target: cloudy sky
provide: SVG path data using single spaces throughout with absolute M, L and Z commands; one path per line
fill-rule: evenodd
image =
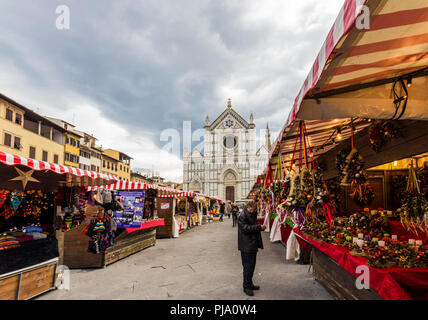
M 182 131 L 183 121 L 192 120 L 192 131 L 201 128 L 208 113 L 212 121 L 225 109 L 229 97 L 234 107 L 246 120 L 253 111 L 257 128 L 265 128 L 268 121 L 274 140 L 285 120 L 292 104 L 316 56 L 344 1 L 340 0 L 154 0 L 84 0 L 63 1 L 46 0 L 30 1 L 2 0 L 0 6 L 0 92 L 44 115 L 61 118 L 77 125 L 77 129 L 93 134 L 98 138 L 100 145 L 121 150 L 134 158 L 133 167 L 154 169 L 169 180 L 182 181 L 182 155 L 168 153 L 163 148 L 166 142 L 160 141 L 161 132 L 167 129 Z M 70 8 L 70 30 L 56 29 L 56 7 L 65 3 Z

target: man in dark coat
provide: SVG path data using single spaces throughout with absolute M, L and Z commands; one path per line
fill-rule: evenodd
M 237 203 L 233 203 L 232 206 L 232 210 L 231 208 L 232 214 L 233 223 L 232 227 L 235 227 L 237 223 L 238 214 L 239 212 L 239 207 L 235 204 Z
M 223 218 L 225 211 L 225 205 L 223 201 L 220 206 L 220 221 L 223 222 Z
M 241 252 L 241 256 L 243 268 L 243 291 L 249 296 L 254 296 L 253 290 L 257 290 L 261 287 L 254 285 L 252 280 L 255 268 L 258 249 L 263 249 L 262 237 L 261 236 L 261 231 L 265 230 L 266 226 L 260 226 L 257 222 L 257 209 L 254 201 L 249 201 L 243 211 L 238 218 L 238 248 Z

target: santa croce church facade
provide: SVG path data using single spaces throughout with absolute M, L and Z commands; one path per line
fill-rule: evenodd
M 223 199 L 239 202 L 245 201 L 252 185 L 257 177 L 263 170 L 266 163 L 271 146 L 269 129 L 267 125 L 265 133 L 265 143 L 256 150 L 256 129 L 252 113 L 248 122 L 233 109 L 230 98 L 226 109 L 215 121 L 211 123 L 208 115 L 206 118 L 204 132 L 203 153 L 196 148 L 190 152 L 185 149 L 183 157 L 183 190 L 192 191 L 212 196 L 217 196 Z

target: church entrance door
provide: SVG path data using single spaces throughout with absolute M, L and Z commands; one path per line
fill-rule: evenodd
M 235 187 L 233 186 L 226 186 L 226 200 L 229 200 L 233 202 L 235 201 Z

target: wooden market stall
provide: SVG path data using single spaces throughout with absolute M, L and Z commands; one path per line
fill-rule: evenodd
M 83 223 L 66 232 L 64 238 L 64 263 L 70 268 L 98 268 L 106 266 L 156 244 L 156 229 L 164 225 L 164 219 L 158 216 L 157 206 L 158 192 L 176 192 L 172 189 L 166 188 L 155 185 L 120 181 L 115 184 L 88 191 L 88 197 L 98 192 L 102 193 L 104 199 L 109 193 L 110 202 L 104 202 L 100 199 L 87 207 L 86 219 Z M 91 250 L 91 234 L 85 231 L 98 220 L 101 216 L 105 226 L 102 235 L 110 241 L 103 250 Z M 120 202 L 122 206 L 117 207 Z
M 87 171 L 0 152 L 0 215 L 0 300 L 21 300 L 30 299 L 43 293 L 56 288 L 56 275 L 57 267 L 63 264 L 61 259 L 62 243 L 60 235 L 57 230 L 62 224 L 56 219 L 62 210 L 61 206 L 65 200 L 64 192 L 67 188 L 70 202 L 80 191 L 81 186 L 96 185 L 114 182 L 116 179 L 112 176 Z
M 163 238 L 178 237 L 180 233 L 202 224 L 204 220 L 204 211 L 207 215 L 208 209 L 208 202 L 212 197 L 192 192 L 179 192 L 179 193 L 167 195 L 159 195 L 157 205 L 158 215 L 165 220 L 165 225 L 158 229 L 157 238 Z
M 331 30 L 295 101 L 292 109 L 271 151 L 269 164 L 265 171 L 266 177 L 271 177 L 264 192 L 271 192 L 272 197 L 265 197 L 265 202 L 272 205 L 282 220 L 291 219 L 295 227 L 287 243 L 287 250 L 292 241 L 298 241 L 302 252 L 312 252 L 315 277 L 338 299 L 428 299 L 428 251 L 426 239 L 428 224 L 428 200 L 425 157 L 428 150 L 428 89 L 428 64 L 425 58 L 428 51 L 428 40 L 425 36 L 428 7 L 427 1 L 367 0 L 364 12 L 369 13 L 370 29 L 358 28 L 357 19 L 363 9 L 356 0 L 348 0 Z M 368 267 L 370 274 L 369 289 L 356 290 L 355 283 L 361 265 Z

